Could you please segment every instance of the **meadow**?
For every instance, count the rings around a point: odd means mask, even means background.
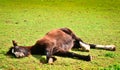
[[[0,0],[0,70],[120,70],[120,0]],[[84,41],[88,43],[101,44],[112,44],[116,45],[116,51],[109,51],[105,50],[91,49],[90,52],[82,52],[79,50],[71,50],[77,53],[86,55],[90,54],[93,58],[91,62],[64,57],[57,57],[57,61],[55,61],[53,65],[50,65],[46,63],[44,65],[41,61],[45,61],[45,56],[37,55],[31,55],[28,57],[17,59],[12,56],[7,56],[5,55],[6,53],[12,45],[12,40],[16,40],[17,41],[19,45],[27,46],[32,45],[39,39],[43,37],[47,32],[53,29],[61,28],[63,27],[67,27],[73,30],[75,34],[79,37]]]

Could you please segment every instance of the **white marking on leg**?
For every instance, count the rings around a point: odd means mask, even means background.
[[[101,49],[111,50],[115,50],[115,45],[96,45],[96,48]]]
[[[105,48],[107,50],[115,50],[115,45],[106,45]]]
[[[49,58],[48,63],[51,64],[53,63],[53,58]]]
[[[90,50],[90,45],[84,43],[80,41],[81,42],[79,42],[83,49],[83,50],[88,51]]]
[[[104,49],[105,47],[105,45],[96,45],[95,47],[100,49]]]

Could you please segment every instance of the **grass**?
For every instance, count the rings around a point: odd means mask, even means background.
[[[108,66],[110,67],[105,69],[107,70],[111,70],[109,69],[114,70],[120,70],[120,64],[116,64],[118,65]]]
[[[96,70],[100,69],[111,70],[115,70],[120,69],[120,60],[119,62],[120,56],[120,11],[120,1],[118,0],[28,0],[13,0],[15,1],[7,0],[0,0],[0,70],[52,70]],[[11,56],[6,56],[5,54],[12,45],[11,41],[14,40],[18,41],[19,45],[33,45],[36,41],[37,40],[44,36],[47,32],[53,29],[60,28],[62,27],[67,27],[71,29],[81,38],[86,42],[88,43],[103,44],[115,44],[117,49],[115,52],[108,51],[104,50],[100,50],[92,49],[89,53],[87,52],[73,51],[80,54],[85,54],[85,55],[89,54],[93,56],[93,60],[90,62],[74,59],[69,58],[57,57],[57,61],[52,65],[46,64],[42,64],[42,61],[45,61],[45,56],[35,55],[20,59],[17,59]]]

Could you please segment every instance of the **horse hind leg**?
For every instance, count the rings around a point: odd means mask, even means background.
[[[116,46],[114,45],[100,45],[88,44],[92,47],[90,48],[102,49],[111,51],[115,51],[116,50]]]
[[[81,49],[87,52],[91,51],[90,50],[90,45],[85,43],[81,41],[78,43],[80,43]]]
[[[102,49],[111,51],[115,51],[116,49],[115,45],[101,45],[89,44],[85,43],[81,41],[79,43],[82,49],[82,50],[87,51],[89,52],[91,48],[96,49]]]
[[[86,51],[90,51],[91,48],[96,49],[102,49],[111,51],[115,51],[116,49],[115,45],[101,45],[89,44],[85,43],[80,41],[81,42],[79,42],[82,49],[82,50]]]
[[[81,55],[76,53],[65,51],[67,52],[61,51],[55,54],[56,56],[67,57],[79,59],[86,61],[91,61],[92,59],[93,58],[89,55]]]

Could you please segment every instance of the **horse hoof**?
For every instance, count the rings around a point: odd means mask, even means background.
[[[106,45],[106,50],[115,51],[116,49],[115,45]]]
[[[116,49],[115,45],[112,45],[112,47],[111,51],[115,51]]]
[[[115,46],[112,50],[113,51],[117,50],[116,49]]]
[[[87,57],[87,61],[91,61],[92,60],[92,56],[88,55]]]

